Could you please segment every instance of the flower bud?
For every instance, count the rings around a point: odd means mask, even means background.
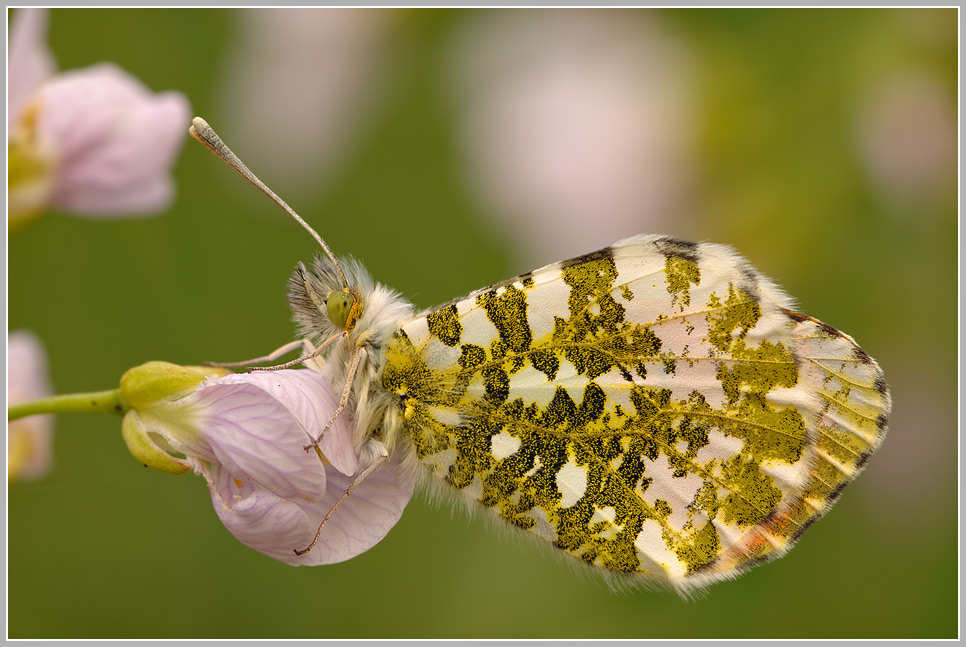
[[[122,435],[132,455],[145,465],[171,474],[181,474],[192,468],[175,445],[190,446],[202,442],[198,423],[199,411],[195,401],[185,397],[194,394],[200,383],[209,378],[221,377],[231,372],[225,369],[210,367],[181,366],[159,361],[152,361],[131,369],[122,376],[120,387],[121,395],[130,408],[122,423]]]

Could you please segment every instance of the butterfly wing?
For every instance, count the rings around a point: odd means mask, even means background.
[[[438,479],[579,560],[611,572],[639,575],[684,591],[735,575],[750,566],[782,555],[833,502],[883,441],[891,401],[879,367],[847,335],[793,310],[788,296],[728,247],[644,235],[473,293],[408,322],[387,349],[383,385],[401,398],[405,427],[417,456]]]

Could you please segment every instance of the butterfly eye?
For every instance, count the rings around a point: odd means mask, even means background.
[[[340,328],[345,328],[355,301],[354,297],[349,293],[342,291],[335,291],[329,294],[327,301],[327,312],[330,320]]]

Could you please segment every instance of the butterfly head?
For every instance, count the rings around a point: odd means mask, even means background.
[[[341,290],[331,292],[326,300],[326,311],[331,322],[347,332],[351,332],[359,318],[361,314],[361,302],[346,288]]]
[[[344,270],[340,270],[323,255],[317,254],[311,264],[299,263],[289,280],[288,296],[295,320],[303,336],[318,342],[343,332],[352,334],[364,314],[372,288],[371,278],[358,262],[351,258],[340,259]],[[343,275],[346,281],[343,285]]]

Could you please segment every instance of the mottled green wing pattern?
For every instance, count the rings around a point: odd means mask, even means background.
[[[470,294],[407,323],[388,347],[382,385],[401,398],[406,430],[416,455],[435,477],[493,511],[512,525],[530,531],[578,559],[608,571],[639,576],[684,591],[733,576],[752,565],[784,554],[812,522],[823,514],[883,441],[891,403],[879,366],[847,336],[791,309],[788,297],[729,248],[646,235]]]

